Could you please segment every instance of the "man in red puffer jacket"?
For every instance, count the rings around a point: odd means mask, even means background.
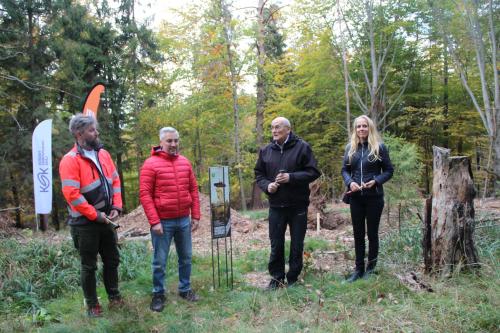
[[[150,307],[152,311],[160,312],[164,309],[165,297],[165,289],[164,284],[166,268],[171,240],[174,239],[178,257],[179,281],[178,288],[179,296],[188,301],[194,302],[198,300],[198,296],[192,291],[190,282],[192,250],[191,232],[198,228],[200,216],[200,207],[197,183],[191,164],[187,158],[179,154],[179,134],[177,130],[171,127],[165,127],[160,130],[160,146],[152,148],[151,156],[144,163],[140,172],[140,200],[151,227],[151,235],[154,253],[152,265],[153,277],[153,295]]]

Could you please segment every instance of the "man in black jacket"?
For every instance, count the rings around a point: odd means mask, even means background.
[[[288,286],[293,285],[297,280],[303,266],[303,251],[304,241],[307,225],[307,210],[309,203],[309,184],[320,176],[310,145],[301,139],[292,132],[289,120],[283,117],[277,117],[271,122],[272,142],[260,150],[258,159],[254,170],[257,183],[261,189],[268,195],[269,203],[269,234],[271,245],[271,252],[268,266],[269,272],[272,278],[267,289],[275,289],[285,285],[285,261],[284,254],[285,232],[288,224],[290,228],[291,243],[290,247],[289,270],[286,276]]]

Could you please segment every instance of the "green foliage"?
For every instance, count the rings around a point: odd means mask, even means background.
[[[244,216],[249,219],[253,220],[257,220],[268,217],[268,210],[266,209],[262,210],[250,210],[240,213]]]
[[[277,116],[286,116],[291,122],[293,131],[299,136],[311,144],[315,157],[326,181],[324,181],[325,185],[335,184],[337,189],[341,186],[339,178],[341,163],[337,163],[342,155],[346,139],[345,129],[342,125],[346,119],[343,102],[339,102],[342,98],[342,90],[337,89],[342,83],[342,73],[339,64],[333,56],[334,52],[331,42],[332,37],[328,31],[318,32],[318,36],[313,36],[280,60],[268,66],[267,72],[274,77],[275,83],[269,94],[268,108],[265,115],[265,129],[267,133],[271,120]],[[332,193],[327,188],[325,193]]]
[[[403,269],[410,269],[416,266],[421,261],[422,255],[422,248],[421,244],[422,236],[420,225],[416,223],[413,223],[408,226],[406,226],[399,232],[395,230],[391,232],[388,236],[383,238],[380,245],[381,251],[380,258],[383,258],[383,264],[394,268]]]
[[[0,312],[30,312],[37,321],[49,320],[50,316],[45,312],[42,304],[48,300],[61,297],[63,294],[80,292],[80,260],[78,254],[74,248],[72,242],[68,241],[61,243],[52,243],[41,240],[33,240],[22,244],[15,240],[4,239],[0,244],[0,279],[2,286],[0,293]],[[136,279],[144,267],[144,263],[149,261],[150,254],[147,247],[144,243],[137,243],[126,242],[121,249],[121,264],[119,268],[120,280],[126,281]]]
[[[403,220],[407,220],[415,216],[421,209],[421,202],[418,190],[418,185],[422,168],[417,146],[415,144],[407,142],[403,139],[386,135],[383,139],[389,150],[391,161],[394,167],[394,171],[393,178],[384,185],[384,192],[386,205],[386,209],[396,209]]]
[[[75,291],[79,283],[79,261],[75,258],[74,251],[69,242],[60,245],[47,243],[43,241],[35,241],[20,245],[16,240],[3,240],[1,244],[0,265],[1,279],[3,283],[1,292],[2,296],[1,307],[2,311],[13,305],[12,310],[24,310],[32,308],[38,309],[42,300],[58,297],[65,291]]]

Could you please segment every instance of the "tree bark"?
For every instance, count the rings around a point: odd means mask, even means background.
[[[257,54],[258,58],[257,69],[257,83],[256,85],[257,89],[256,112],[256,125],[255,129],[256,133],[256,144],[259,149],[264,145],[264,131],[263,127],[264,121],[264,112],[266,99],[265,72],[264,66],[266,58],[265,39],[264,31],[265,27],[264,8],[266,1],[262,0],[259,0],[257,10],[257,20],[258,24],[257,31]],[[263,207],[263,203],[261,197],[262,192],[254,180],[252,186],[251,209],[258,209]]]
[[[431,249],[431,223],[432,201],[432,197],[425,200],[425,215],[423,223],[422,232],[423,237],[422,242],[423,253],[424,261],[425,272],[429,274],[432,270]]]
[[[445,45],[443,52],[444,63],[443,74],[443,115],[444,119],[448,119],[449,107],[449,86],[448,82],[449,80],[448,59],[448,55],[447,48]],[[444,122],[443,128],[444,140],[444,144],[445,148],[449,148],[449,143],[448,122]]]
[[[247,209],[242,170],[243,169],[241,151],[239,135],[240,135],[239,126],[239,107],[237,87],[238,83],[236,70],[233,58],[233,53],[231,49],[233,31],[231,31],[231,17],[224,0],[220,0],[221,14],[222,14],[224,35],[228,59],[228,64],[230,72],[231,86],[233,105],[234,131],[234,141],[236,156],[236,166],[240,190],[241,207],[244,212]]]
[[[44,232],[48,230],[48,214],[39,214],[39,230]]]
[[[60,229],[59,210],[58,200],[54,190],[53,191],[53,198],[52,213],[51,215],[52,219],[52,223],[56,231],[59,231]]]
[[[9,172],[10,176],[11,184],[11,188],[14,201],[14,205],[15,207],[19,207],[16,211],[16,220],[15,227],[17,228],[21,228],[23,227],[23,223],[21,215],[21,210],[20,208],[21,206],[19,194],[16,181],[12,172]]]
[[[478,267],[478,256],[474,245],[473,236],[475,224],[473,199],[476,193],[472,177],[470,158],[463,156],[449,157],[451,150],[433,146],[434,162],[432,198],[431,247],[430,251],[431,255],[432,272],[439,273],[447,277],[455,270],[459,270],[462,266],[471,268]]]

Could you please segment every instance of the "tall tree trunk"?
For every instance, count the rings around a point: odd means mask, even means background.
[[[122,155],[124,155],[120,152],[118,153],[117,154],[117,160],[116,165],[118,170],[118,174],[120,179],[121,185],[121,194],[123,206],[123,213],[127,213],[127,209],[125,191],[125,185],[123,175],[123,166]]]
[[[494,173],[493,177],[494,181],[494,195],[495,197],[500,195],[500,135],[500,131],[498,127],[500,123],[500,112],[498,112],[497,119],[497,130],[494,139],[494,156],[495,154],[493,169]]]
[[[422,230],[423,237],[422,240],[422,244],[424,261],[425,273],[431,273],[432,269],[431,245],[431,237],[432,225],[431,227],[432,217],[431,213],[432,211],[432,197],[426,199],[425,204],[425,213]]]
[[[234,131],[234,142],[236,154],[236,167],[238,176],[240,191],[241,207],[244,211],[247,209],[242,170],[243,169],[239,136],[239,110],[237,86],[237,75],[233,57],[233,53],[231,48],[232,40],[231,36],[232,34],[231,21],[231,17],[224,0],[220,0],[220,6],[222,14],[222,18],[224,23],[224,34],[229,68],[230,72],[231,86],[233,105]]]
[[[42,231],[47,231],[48,229],[48,219],[49,215],[47,214],[38,214],[39,218],[39,230]]]
[[[345,46],[343,43],[342,56],[343,65],[344,77],[344,90],[345,94],[346,110],[346,120],[347,138],[347,142],[350,142],[351,130],[351,118],[350,109],[349,88],[349,77],[347,63],[347,56],[345,48]]]
[[[195,159],[195,163],[196,167],[195,167],[197,179],[201,178],[202,166],[202,157],[201,140],[200,129],[198,123],[199,125],[199,111],[197,108],[196,115],[197,119],[196,123],[195,136],[195,149],[194,153]]]
[[[259,0],[257,10],[257,20],[258,24],[257,29],[257,53],[258,57],[257,70],[257,82],[256,119],[256,125],[255,129],[256,133],[256,144],[259,150],[264,144],[264,131],[263,127],[264,119],[264,113],[266,98],[266,93],[265,70],[264,68],[266,56],[264,31],[265,27],[264,8],[265,0]],[[255,181],[252,183],[252,192],[251,205],[252,209],[262,208],[263,205],[261,197],[262,192]]]
[[[429,96],[429,103],[430,107],[434,107],[433,88],[433,71],[434,73],[432,66],[433,63],[431,53],[429,52]],[[432,45],[432,41],[429,37],[429,49],[431,49]]]
[[[450,150],[433,146],[434,160],[433,164],[434,168],[433,176],[432,207],[431,253],[432,271],[448,277],[455,269],[459,269],[463,266],[468,267],[478,267],[478,256],[473,242],[474,224],[474,205],[473,200],[476,193],[472,177],[470,159],[463,156],[449,157]]]
[[[445,120],[448,119],[449,103],[449,96],[448,87],[449,89],[448,81],[449,77],[448,72],[448,54],[446,45],[445,44],[443,56],[444,60],[443,77],[443,116]],[[449,148],[449,142],[448,123],[449,122],[445,121],[443,127],[444,137],[444,143],[443,143],[446,148]]]
[[[9,171],[11,183],[11,188],[15,207],[19,207],[16,210],[16,220],[15,227],[17,228],[21,228],[23,227],[23,223],[21,213],[21,205],[18,190],[16,183],[16,181],[12,172],[13,171]]]
[[[257,84],[256,119],[256,143],[259,148],[263,146],[264,142],[263,128],[265,103],[266,101],[265,72],[264,67],[266,58],[265,41],[264,31],[265,27],[264,8],[265,0],[259,0],[257,11],[258,22],[257,35],[257,53],[258,57],[257,70]]]
[[[59,210],[56,194],[53,186],[53,195],[52,212],[51,217],[52,215],[52,223],[56,231],[59,231],[60,229]]]
[[[490,144],[495,143],[495,150],[499,152],[493,158],[493,166],[495,181],[494,187],[500,190],[500,182],[497,181],[500,176],[500,148],[498,148],[497,136],[500,130],[500,86],[497,67],[497,58],[498,52],[496,34],[493,18],[493,0],[488,1],[488,8],[482,8],[481,10],[488,19],[487,29],[488,37],[484,39],[480,18],[479,5],[477,1],[471,1],[463,0],[462,2],[465,15],[465,27],[471,40],[477,66],[477,71],[481,88],[482,107],[479,100],[469,84],[466,70],[460,58],[459,42],[449,31],[448,26],[449,22],[444,17],[442,8],[437,8],[434,3],[432,7],[434,17],[440,25],[441,33],[460,79],[463,86],[469,95],[475,108],[479,114],[490,139]],[[488,71],[486,67],[486,60],[492,60],[491,67],[494,70]],[[485,42],[489,37],[490,45],[489,51],[486,47]],[[493,98],[491,98],[491,92],[490,87],[493,87]],[[491,77],[487,77],[491,72]]]

